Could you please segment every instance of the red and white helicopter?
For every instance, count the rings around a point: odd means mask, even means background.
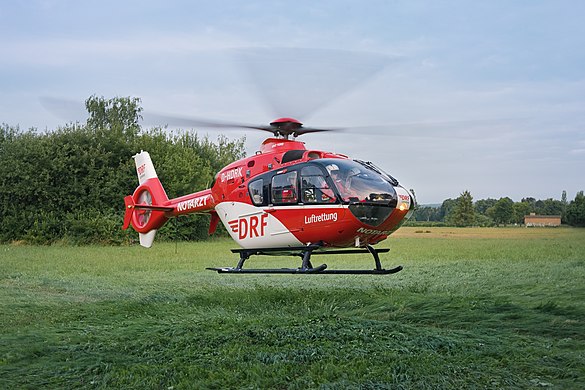
[[[157,231],[171,218],[192,213],[208,213],[212,216],[208,233],[213,234],[220,220],[232,238],[242,248],[231,250],[241,256],[236,267],[209,268],[222,273],[390,274],[400,271],[401,266],[390,269],[383,269],[378,254],[389,249],[374,249],[374,245],[384,240],[407,220],[415,208],[415,196],[399,184],[397,180],[370,162],[351,159],[345,155],[305,148],[305,143],[295,140],[300,135],[329,130],[305,127],[298,120],[291,118],[280,118],[265,126],[240,126],[272,132],[273,136],[265,140],[256,155],[233,162],[217,173],[211,188],[169,200],[157,175],[149,154],[145,150],[134,156],[139,184],[133,194],[125,197],[124,230],[131,226],[139,233],[140,244],[145,247],[151,247]],[[354,269],[344,270],[327,269],[327,265],[313,266],[310,257],[317,254],[343,254],[356,253],[372,253],[376,268],[369,270]],[[302,262],[299,268],[257,269],[244,268],[244,263],[253,255],[283,255],[301,256]]]

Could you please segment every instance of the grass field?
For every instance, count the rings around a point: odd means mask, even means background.
[[[390,276],[322,275],[221,275],[203,269],[209,266],[233,266],[237,260],[229,251],[234,243],[224,240],[200,243],[156,244],[150,251],[139,247],[0,246],[0,388],[110,388],[121,389],[247,388],[399,389],[520,388],[585,389],[585,229],[467,228],[403,228],[380,246],[392,249],[381,257],[386,269],[402,263],[404,271]],[[370,256],[352,255],[343,257],[314,257],[314,264],[327,263],[330,268],[373,268]],[[251,258],[249,266],[262,267],[298,266],[298,258]]]

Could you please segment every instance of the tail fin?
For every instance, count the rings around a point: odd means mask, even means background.
[[[131,225],[139,233],[140,243],[143,246],[148,248],[152,245],[157,231],[168,219],[164,214],[174,210],[173,206],[167,206],[169,199],[157,175],[152,161],[148,152],[142,151],[134,156],[139,185],[131,196],[125,197],[125,204],[126,208],[123,229],[127,229]]]

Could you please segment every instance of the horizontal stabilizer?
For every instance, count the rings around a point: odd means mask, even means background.
[[[166,206],[168,207],[163,206],[159,206],[143,204],[137,204],[133,206],[133,208],[138,209],[147,210],[158,211],[169,212],[174,210],[174,208],[172,207]]]

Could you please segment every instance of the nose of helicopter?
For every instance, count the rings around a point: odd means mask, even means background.
[[[376,227],[392,228],[408,216],[410,210],[414,209],[414,198],[407,190],[400,186],[392,186],[392,190],[389,190],[384,193],[370,194],[368,199],[360,201],[350,202],[349,209],[354,216],[361,222],[369,226]]]
[[[339,159],[322,159],[316,161],[328,171],[331,180],[331,184],[336,188],[342,203],[346,204],[355,218],[364,225],[375,228],[391,229],[403,220],[414,205],[414,197],[391,176],[385,173],[372,163],[359,160]]]

